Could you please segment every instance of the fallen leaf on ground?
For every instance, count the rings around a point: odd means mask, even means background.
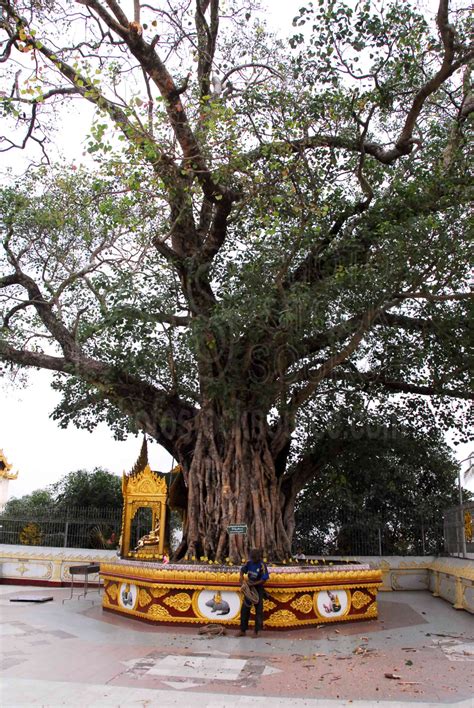
[[[397,674],[388,672],[384,674],[385,678],[392,679],[401,679],[401,676]]]
[[[353,650],[353,654],[365,656],[365,655],[376,652],[376,650],[372,648],[372,649],[362,645],[357,647]]]

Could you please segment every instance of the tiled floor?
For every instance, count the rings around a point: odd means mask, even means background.
[[[92,595],[85,600],[62,603],[69,591],[65,589],[48,590],[55,601],[41,605],[9,603],[10,596],[27,593],[38,594],[38,589],[0,586],[0,640],[3,656],[0,666],[2,706],[190,706],[206,707],[263,706],[269,708],[309,706],[367,706],[383,704],[384,708],[412,702],[418,706],[452,705],[474,708],[474,618],[466,612],[457,612],[447,603],[423,591],[380,594],[380,619],[364,623],[342,623],[289,633],[265,632],[258,639],[235,637],[235,632],[212,639],[200,637],[194,628],[156,627],[103,612],[97,597]]]

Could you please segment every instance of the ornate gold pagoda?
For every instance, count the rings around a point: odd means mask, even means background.
[[[3,510],[8,499],[8,486],[10,481],[18,478],[18,472],[11,472],[12,466],[8,462],[2,449],[0,449],[0,511]]]
[[[161,559],[166,550],[166,527],[167,499],[168,493],[166,479],[150,469],[148,461],[147,443],[144,437],[140,454],[134,467],[130,474],[123,473],[122,482],[123,507],[121,541],[120,546],[121,557],[154,560]],[[152,519],[150,532],[140,538],[135,548],[131,548],[132,521],[140,508],[151,508],[152,514]]]
[[[6,458],[2,449],[0,449],[0,479],[13,480],[18,478],[18,472],[14,473],[10,472],[12,465],[8,463]]]

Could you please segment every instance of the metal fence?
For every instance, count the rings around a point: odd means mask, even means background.
[[[468,502],[447,510],[444,515],[444,528],[445,550],[448,554],[463,557],[474,557],[474,502]]]
[[[448,554],[462,556],[474,554],[474,502],[447,510],[443,516],[414,515],[409,517],[387,519],[346,515],[337,519],[320,519],[316,514],[296,512],[296,522],[294,548],[300,547],[307,555],[336,555],[345,556],[368,555],[429,555]],[[98,509],[84,507],[71,509],[46,508],[40,512],[13,517],[0,513],[0,543],[78,548],[117,548],[121,528],[122,510],[115,508]],[[147,516],[147,509],[142,509],[135,516],[133,529],[135,540],[150,531],[150,521]]]
[[[424,514],[401,518],[393,517],[386,519],[380,517],[368,516],[340,515],[336,518],[327,518],[323,520],[305,509],[305,512],[296,512],[295,518],[296,522],[294,548],[301,548],[307,555],[337,555],[341,556],[374,555],[441,555],[445,549],[443,530],[443,520],[442,516],[430,517]]]
[[[120,535],[122,512],[121,508],[107,508],[99,509],[84,507],[68,509],[59,509],[54,507],[45,509],[30,514],[26,513],[20,516],[9,516],[4,513],[0,515],[0,543],[55,547],[86,548],[105,548],[116,549]],[[142,531],[146,534],[148,528]]]

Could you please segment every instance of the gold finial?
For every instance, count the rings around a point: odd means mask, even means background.
[[[0,477],[9,480],[15,480],[18,476],[18,472],[14,473],[9,471],[12,469],[12,465],[8,463],[2,449],[0,449]]]
[[[140,453],[138,458],[129,476],[133,476],[144,470],[148,464],[148,458],[147,443],[146,436],[144,436],[142,445]]]

